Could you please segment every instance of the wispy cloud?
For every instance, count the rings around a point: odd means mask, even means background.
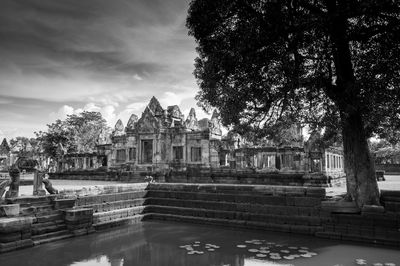
[[[98,107],[111,120],[115,120],[118,115],[129,116],[129,112],[142,112],[129,106],[136,103],[147,103],[153,95],[158,96],[162,105],[182,104],[185,109],[196,103],[193,99],[197,89],[192,73],[195,55],[195,41],[187,35],[187,30],[184,26],[189,0],[150,0],[146,1],[138,0],[56,0],[3,0],[0,12],[0,112],[6,109],[13,112],[1,124],[1,129],[5,130],[5,125],[23,124],[27,120],[39,127],[47,123],[51,113],[51,118],[60,117],[71,110],[64,106],[77,110],[84,109],[87,104]],[[28,104],[34,104],[41,113],[36,111],[32,112]],[[16,116],[24,111],[28,115],[26,118]]]

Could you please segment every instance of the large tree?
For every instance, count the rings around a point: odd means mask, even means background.
[[[45,153],[50,157],[55,158],[57,155],[58,146],[60,143],[67,152],[93,152],[95,149],[99,135],[103,132],[108,132],[110,128],[106,125],[106,121],[99,112],[92,112],[84,111],[83,113],[68,115],[65,120],[57,120],[53,123],[48,125],[48,129],[47,132],[36,132],[37,138],[40,142]]]
[[[257,0],[193,0],[190,4],[187,25],[190,34],[196,38],[198,57],[195,61],[195,73],[200,89],[197,98],[204,108],[214,107],[219,108],[223,124],[234,125],[238,129],[262,132],[278,121],[292,120],[307,123],[314,127],[339,126],[343,140],[348,196],[360,206],[367,204],[379,204],[379,192],[374,173],[374,163],[370,155],[367,140],[372,134],[381,134],[389,127],[399,127],[400,95],[399,83],[400,79],[400,1],[394,0]]]

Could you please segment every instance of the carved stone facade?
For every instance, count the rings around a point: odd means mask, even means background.
[[[77,170],[94,169],[102,167],[106,169],[119,169],[123,171],[159,171],[174,169],[183,170],[194,167],[199,168],[211,168],[252,169],[256,172],[309,173],[320,173],[332,177],[339,177],[344,176],[343,167],[343,158],[340,150],[332,148],[321,148],[314,145],[315,141],[310,140],[305,144],[303,140],[302,131],[298,125],[293,125],[288,132],[286,140],[278,145],[271,140],[261,139],[254,143],[249,143],[238,134],[228,133],[228,136],[222,137],[222,130],[219,115],[215,110],[210,119],[206,118],[197,121],[195,109],[191,109],[186,119],[177,105],[168,106],[165,110],[154,96],[140,116],[132,114],[125,128],[121,120],[118,120],[111,134],[102,133],[99,137],[96,154],[67,154],[63,156],[65,163],[58,167],[62,171],[73,168]]]
[[[197,120],[195,111],[192,107],[186,121],[178,105],[168,106],[165,110],[154,96],[146,107],[140,118],[133,114],[130,118],[127,125],[124,129],[121,120],[118,121],[111,136],[111,155],[110,166],[114,167],[124,165],[130,166],[134,168],[140,167],[149,168],[167,169],[171,167],[185,167],[189,165],[200,165],[207,167],[219,164],[218,156],[210,156],[213,154],[218,154],[213,145],[213,141],[220,141],[222,133],[220,124],[216,114],[213,115],[211,122],[201,126]]]

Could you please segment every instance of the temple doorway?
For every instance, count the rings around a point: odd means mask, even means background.
[[[146,164],[150,164],[152,163],[153,155],[153,141],[151,140],[142,140],[141,143],[141,157],[142,163]]]

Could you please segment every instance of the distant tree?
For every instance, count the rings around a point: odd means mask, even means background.
[[[89,112],[85,111],[77,115],[73,114],[68,116],[65,122],[74,137],[74,142],[76,146],[76,150],[80,152],[92,152],[95,148],[99,136],[102,131],[109,131],[105,119],[103,119],[101,113],[97,112]]]
[[[10,144],[11,150],[17,153],[19,157],[20,156],[30,156],[32,151],[32,147],[30,143],[30,139],[26,137],[22,136],[17,136],[17,137],[10,139]]]
[[[246,131],[250,128],[263,134],[270,126],[286,119],[307,123],[312,127],[328,127],[340,129],[343,140],[348,196],[360,206],[367,204],[379,204],[379,193],[375,177],[373,160],[368,149],[367,138],[375,134],[381,134],[388,128],[399,128],[400,98],[400,1],[388,0],[352,0],[346,1],[324,0],[284,0],[280,1],[258,0],[193,0],[190,4],[187,25],[190,34],[196,38],[198,57],[195,61],[195,76],[201,89],[196,98],[205,109],[215,107],[219,109],[224,125],[235,125],[238,130]]]
[[[100,133],[109,131],[105,119],[102,118],[101,113],[97,112],[89,112],[85,111],[79,114],[68,115],[66,120],[57,120],[53,123],[48,125],[48,129],[47,132],[36,132],[37,138],[40,142],[46,154],[50,157],[55,158],[57,155],[57,148],[60,143],[67,152],[94,152],[98,137]]]
[[[58,119],[54,123],[46,125],[48,126],[47,132],[40,131],[35,133],[37,138],[41,145],[44,152],[48,157],[52,158],[56,158],[57,154],[57,148],[60,142],[67,151],[72,152],[76,151],[76,146],[73,141],[73,137],[72,133],[65,124],[65,122]]]
[[[377,163],[399,163],[400,153],[400,144],[393,144],[390,142],[384,139],[380,139],[380,140],[372,142],[370,141],[369,145],[370,147],[371,152],[374,156]]]

